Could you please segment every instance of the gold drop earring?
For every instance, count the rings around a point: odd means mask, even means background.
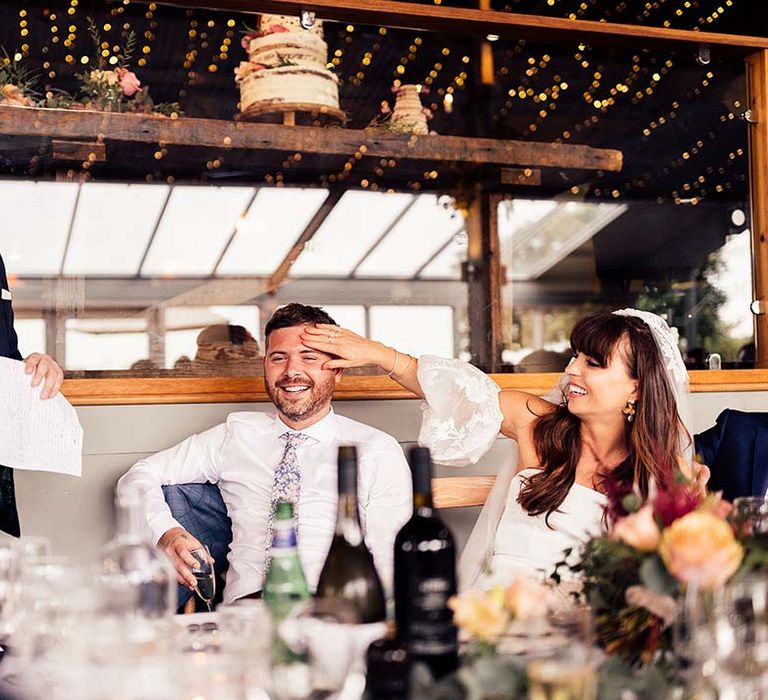
[[[628,424],[634,420],[634,418],[636,411],[636,401],[632,399],[628,399],[625,406],[622,410],[622,413],[626,416]]]

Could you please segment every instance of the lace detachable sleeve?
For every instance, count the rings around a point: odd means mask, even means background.
[[[418,379],[427,401],[422,405],[423,415],[418,443],[430,448],[434,460],[440,463],[455,466],[465,466],[476,462],[490,448],[499,432],[503,418],[498,397],[501,388],[482,372],[466,362],[429,355],[419,357],[418,370]]]

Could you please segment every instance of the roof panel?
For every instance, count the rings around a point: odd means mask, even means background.
[[[420,268],[426,262],[453,236],[463,228],[464,220],[456,210],[439,205],[436,195],[419,195],[416,202],[356,271],[355,277],[383,277],[404,278],[413,277]]]
[[[64,273],[100,276],[135,276],[169,191],[168,185],[88,183],[82,185],[70,243],[64,266]]]
[[[74,183],[19,181],[2,181],[0,185],[0,211],[2,215],[2,225],[0,229],[0,247],[8,273],[23,276],[58,275],[77,195],[78,185]]]
[[[142,276],[172,276],[176,275],[203,276],[211,274],[238,221],[254,194],[253,187],[174,186],[172,193],[141,271]]]
[[[413,195],[362,191],[347,191],[334,208],[291,269],[291,276],[308,276],[339,277],[348,276],[374,243],[381,237],[413,199]]]
[[[274,272],[313,217],[328,195],[327,189],[274,188],[261,188],[247,214],[237,225],[237,233],[216,271],[216,275],[249,275],[266,276]]]

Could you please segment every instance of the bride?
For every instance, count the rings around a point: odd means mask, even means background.
[[[516,390],[501,390],[489,377],[467,363],[426,355],[417,359],[345,329],[321,324],[306,327],[301,339],[307,346],[334,356],[323,368],[343,368],[376,364],[404,387],[426,400],[419,442],[431,449],[436,462],[457,466],[476,462],[495,440],[499,432],[517,442],[518,464],[504,464],[462,555],[459,570],[461,588],[486,587],[497,581],[508,582],[518,571],[535,576],[550,573],[566,549],[599,532],[605,520],[606,492],[636,491],[647,497],[650,488],[664,488],[678,467],[691,475],[691,440],[687,425],[688,376],[677,346],[677,332],[655,314],[627,309],[585,317],[575,325],[571,337],[573,356],[554,392],[544,398]]]

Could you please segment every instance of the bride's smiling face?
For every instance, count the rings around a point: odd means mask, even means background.
[[[631,352],[629,341],[624,335],[616,344],[607,358],[607,363],[603,367],[598,360],[580,351],[576,351],[566,370],[569,381],[566,391],[569,412],[583,419],[594,417],[623,418],[622,411],[629,399],[635,399],[637,394],[638,381],[631,376],[627,367],[627,358]]]

